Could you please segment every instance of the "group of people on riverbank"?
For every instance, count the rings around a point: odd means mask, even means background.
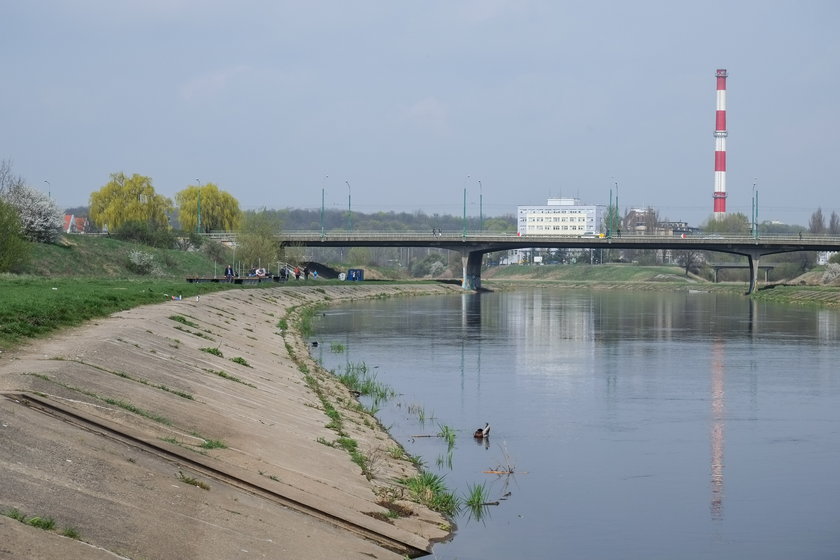
[[[279,270],[279,279],[285,281],[294,276],[295,280],[300,280],[302,275],[307,281],[311,275],[313,279],[318,279],[318,274],[317,270],[312,270],[307,266],[301,267],[297,266],[293,267],[284,267]],[[270,276],[269,272],[264,267],[252,267],[246,276],[253,278],[266,278]],[[239,276],[230,264],[225,267],[224,275],[227,280],[230,281]]]

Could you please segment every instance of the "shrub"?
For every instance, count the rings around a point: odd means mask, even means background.
[[[154,260],[154,256],[146,252],[138,250],[132,250],[129,254],[127,267],[133,272],[137,274],[146,275],[159,272],[159,270]]]
[[[26,262],[29,254],[29,246],[23,238],[20,232],[20,219],[15,208],[0,199],[0,272],[12,271]]]

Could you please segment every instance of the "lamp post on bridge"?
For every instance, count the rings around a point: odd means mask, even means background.
[[[757,178],[754,178],[754,182],[752,186],[752,194],[753,192],[752,201],[752,234],[753,238],[758,238],[758,199]]]
[[[328,178],[327,174],[322,182],[322,196],[320,217],[320,221],[321,237],[323,238],[325,234],[324,222],[325,208],[325,189],[324,184]]]
[[[201,218],[200,197],[201,183],[199,179],[196,179],[198,185],[197,196],[197,233],[201,233]]]
[[[483,232],[483,189],[481,181],[479,180],[480,195],[479,202],[479,233]]]
[[[352,220],[351,197],[351,187],[348,179],[345,182],[348,188],[348,231],[352,231]]]

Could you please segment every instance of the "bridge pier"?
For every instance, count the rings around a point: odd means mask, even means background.
[[[748,259],[749,269],[749,286],[745,295],[749,295],[754,292],[758,281],[759,265],[759,258],[762,254],[758,251],[751,251],[746,253],[745,253]]]
[[[466,249],[461,249],[461,255],[463,276],[462,277],[462,288],[465,290],[481,290],[481,269],[483,253],[478,251],[470,251]]]

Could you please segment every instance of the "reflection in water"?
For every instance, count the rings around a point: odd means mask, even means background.
[[[711,445],[711,514],[713,519],[723,519],[724,462],[725,410],[725,391],[724,342],[717,340],[712,343],[711,380],[711,390],[712,418],[710,435]]]
[[[429,471],[445,477],[459,498],[465,499],[474,485],[486,483],[487,495],[459,517],[454,541],[434,546],[440,560],[522,558],[622,558],[632,548],[634,558],[823,558],[840,548],[836,526],[840,485],[834,466],[840,461],[836,435],[840,419],[840,382],[836,365],[840,360],[840,314],[835,310],[814,310],[763,303],[724,294],[686,294],[554,291],[548,289],[360,302],[329,310],[318,325],[322,344],[342,342],[343,352],[322,351],[328,369],[342,369],[351,356],[377,364],[385,382],[401,393],[394,403],[384,404],[377,415],[412,456],[425,459]],[[453,452],[439,436],[412,437],[423,426],[451,425],[459,438]],[[472,432],[487,421],[493,425],[493,439],[475,440]],[[725,471],[726,458],[739,467]],[[521,472],[505,449],[509,444]]]

